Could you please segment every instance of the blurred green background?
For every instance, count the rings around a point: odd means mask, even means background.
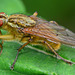
[[[27,12],[32,13],[34,13],[36,10],[39,14],[39,16],[41,16],[48,20],[53,20],[60,24],[61,25],[62,25],[68,28],[74,32],[75,32],[75,0],[23,0],[23,2],[26,6]]]
[[[0,5],[2,5],[2,7],[0,7],[1,8],[0,12],[4,11],[8,14],[10,14],[9,12],[13,11],[12,12],[11,14],[17,13],[24,13],[25,14],[27,10],[28,13],[33,14],[36,10],[38,13],[38,15],[44,18],[49,21],[52,20],[56,21],[57,23],[63,26],[64,26],[74,32],[75,32],[75,0],[15,0],[14,4],[11,4],[13,3],[9,0],[0,0]],[[20,4],[17,8],[16,4],[19,4],[19,2],[16,1],[20,1]],[[21,5],[24,7],[26,7],[26,11],[23,7],[22,9]],[[23,10],[24,9],[25,11],[25,12],[21,10]]]

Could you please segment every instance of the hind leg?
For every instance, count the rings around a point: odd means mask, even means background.
[[[57,53],[56,52],[51,46],[50,44],[49,44],[45,41],[42,42],[45,43],[54,54],[59,58],[65,62],[71,64],[69,65],[75,64],[74,62],[73,64],[73,62],[63,58],[64,57],[62,57]]]

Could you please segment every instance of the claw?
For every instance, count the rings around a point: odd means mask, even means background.
[[[14,69],[13,65],[9,68],[12,70]]]

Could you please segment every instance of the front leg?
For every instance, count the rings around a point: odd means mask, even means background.
[[[0,56],[1,54],[3,49],[3,45],[2,47],[3,43],[4,40],[9,40],[13,39],[13,35],[2,35],[1,30],[0,33],[0,39],[2,40],[0,44],[1,51],[0,52]]]
[[[1,48],[0,55],[1,55],[3,48],[2,44],[3,46],[3,40],[1,40],[0,47]],[[0,31],[0,35],[2,35],[1,30]]]
[[[10,40],[14,39],[14,36],[12,35],[0,35],[0,39],[5,40]]]

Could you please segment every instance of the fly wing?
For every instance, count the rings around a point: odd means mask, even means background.
[[[74,33],[68,29],[67,29],[62,26],[56,25],[55,24],[51,24],[50,27],[55,30],[57,31],[53,33],[57,34],[57,38],[61,40],[59,41],[64,44],[75,46],[75,33]]]
[[[40,20],[40,22],[38,21],[36,25],[34,27],[24,28],[23,31],[24,33],[28,33],[29,34],[34,35],[45,38],[51,41],[57,42],[61,42],[61,43],[73,46],[75,46],[75,33],[74,33],[69,30],[64,28],[64,27],[48,22],[49,21],[43,22],[43,20]]]
[[[53,32],[57,32],[55,30],[50,28],[50,25],[48,28],[47,23],[43,23],[45,24],[40,24],[36,25],[33,27],[24,28],[22,31],[25,33],[37,36],[47,39],[51,41],[55,41],[53,42],[58,41],[56,42],[61,41],[55,36],[57,35]]]

